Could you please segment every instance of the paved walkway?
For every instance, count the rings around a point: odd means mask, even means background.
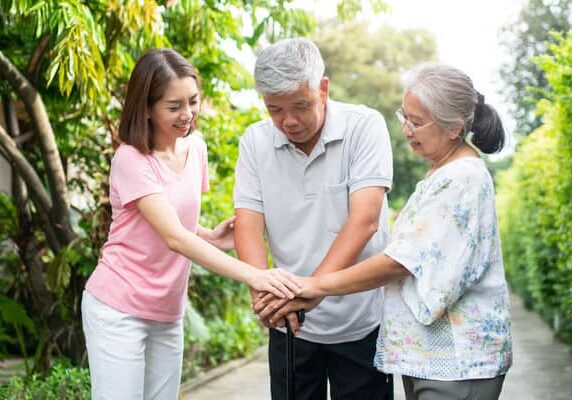
[[[501,400],[572,400],[572,356],[567,347],[554,340],[551,331],[538,316],[525,310],[520,299],[512,297],[513,313],[514,364],[507,376],[501,396]],[[221,377],[186,393],[184,400],[269,400],[269,381],[265,351],[259,351],[250,363],[242,365]],[[396,380],[396,389],[395,400],[404,400],[401,382]]]

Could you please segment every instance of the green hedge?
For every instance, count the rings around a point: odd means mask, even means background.
[[[11,378],[9,383],[0,387],[0,399],[21,400],[87,400],[91,398],[90,391],[89,371],[85,368],[79,368],[71,367],[69,362],[62,361],[58,363],[50,370],[46,376],[35,374],[26,378],[18,376]]]
[[[551,89],[537,106],[544,118],[544,124],[529,135],[519,144],[511,167],[497,176],[497,197],[504,258],[508,277],[512,286],[524,299],[527,306],[536,310],[549,322],[553,322],[559,337],[572,342],[572,90],[572,33],[559,38],[558,43],[550,48],[550,54],[541,57],[536,60],[545,72]]]

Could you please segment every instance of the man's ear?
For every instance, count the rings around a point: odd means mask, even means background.
[[[320,84],[320,93],[323,101],[326,101],[329,95],[329,78],[325,76],[321,79]]]

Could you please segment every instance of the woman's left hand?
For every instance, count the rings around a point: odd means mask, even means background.
[[[215,228],[211,230],[209,240],[210,243],[222,250],[230,250],[234,249],[234,229],[235,215],[219,223]]]
[[[299,277],[280,268],[262,269],[258,269],[253,267],[253,271],[247,284],[252,288],[258,291],[268,292],[283,300],[284,298],[291,299],[299,295],[300,293],[300,286],[298,282]]]

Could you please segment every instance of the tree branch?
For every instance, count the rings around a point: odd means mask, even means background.
[[[38,72],[40,63],[48,47],[50,40],[50,35],[44,35],[40,40],[34,51],[26,69],[26,75],[30,80],[35,81],[37,73]]]
[[[14,137],[14,139],[17,145],[22,145],[29,140],[34,137],[35,133],[36,132],[30,131],[28,131],[23,134],[19,135],[16,137]]]
[[[13,168],[12,178],[12,192],[15,204],[19,214],[21,223],[20,232],[18,241],[20,249],[28,246],[27,241],[36,241],[32,231],[32,214],[29,202],[30,201],[26,184],[18,172],[16,168]],[[6,124],[6,128],[10,136],[15,142],[18,146],[21,137],[14,103],[7,94],[2,99]],[[53,228],[48,220],[48,215],[38,206],[38,213],[41,221],[42,227],[47,239],[49,246],[56,255],[60,251],[61,247]],[[34,274],[30,272],[31,279],[34,279]],[[33,134],[33,132],[27,132],[27,134]],[[6,156],[7,161],[11,159]],[[38,245],[34,244],[35,248]]]
[[[34,169],[22,154],[18,148],[13,138],[12,139],[0,124],[0,146],[8,158],[8,161],[12,164],[14,168],[18,170],[19,175],[23,178],[35,201],[41,211],[49,215],[52,208],[52,202],[41,180]]]
[[[49,217],[52,224],[65,243],[69,243],[75,236],[71,226],[69,212],[69,204],[66,178],[59,152],[52,129],[51,124],[41,97],[37,91],[0,50],[0,77],[6,80],[12,87],[23,101],[31,118],[39,139],[46,171],[51,191],[51,203]],[[43,206],[47,204],[44,198],[33,196],[40,201]],[[31,191],[32,189],[31,183],[26,182]],[[24,180],[27,177],[23,175]]]

